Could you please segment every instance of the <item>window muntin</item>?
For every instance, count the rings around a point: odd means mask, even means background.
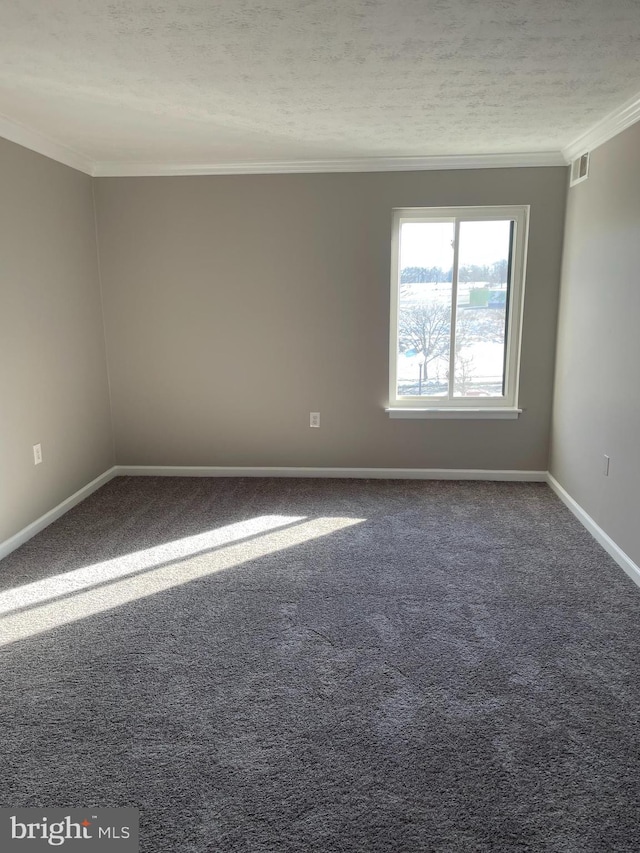
[[[399,209],[394,211],[392,253],[390,362],[390,408],[509,408],[517,406],[517,392],[528,207],[500,207],[433,209]]]

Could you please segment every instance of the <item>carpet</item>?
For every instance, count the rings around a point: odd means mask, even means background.
[[[0,806],[130,806],[140,809],[142,853],[390,853],[514,851],[593,853],[639,850],[640,592],[544,484],[384,480],[117,478],[0,563]]]

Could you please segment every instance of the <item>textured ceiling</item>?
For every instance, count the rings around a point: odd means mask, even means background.
[[[0,113],[97,161],[205,163],[550,151],[559,149],[640,90],[640,0],[183,0],[111,2],[92,0],[2,0],[0,7]]]

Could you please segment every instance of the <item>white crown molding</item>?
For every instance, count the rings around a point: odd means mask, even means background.
[[[95,164],[93,174],[97,177],[216,175],[321,173],[407,171],[479,169],[561,166],[566,165],[561,152],[547,151],[542,152],[412,157],[360,158],[333,160],[230,163],[179,164],[99,162]]]
[[[579,156],[598,147],[640,120],[640,92],[606,116],[562,149],[562,153],[565,159],[566,163],[570,163]]]
[[[214,175],[325,173],[449,170],[540,167],[566,165],[585,152],[593,150],[640,120],[640,93],[610,113],[559,151],[464,155],[438,155],[419,157],[380,157],[306,161],[302,160],[267,162],[215,163],[138,163],[111,161],[94,161],[89,157],[41,133],[0,114],[0,136],[61,163],[95,177]]]
[[[439,155],[419,157],[381,157],[317,160],[223,163],[132,163],[113,161],[96,161],[44,135],[0,114],[0,136],[27,148],[94,177],[190,176],[205,175],[341,173],[364,172],[451,170],[565,166],[565,159],[560,151],[466,155]]]
[[[8,118],[0,113],[0,136],[8,140],[63,164],[92,176],[94,172],[94,163],[84,155],[42,134]]]

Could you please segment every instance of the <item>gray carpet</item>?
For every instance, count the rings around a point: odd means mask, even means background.
[[[141,850],[147,853],[272,853],[387,853],[511,851],[597,852],[638,850],[640,592],[543,484],[338,480],[118,478],[0,563],[0,599],[8,611],[0,622],[1,806],[134,806],[141,810]]]

